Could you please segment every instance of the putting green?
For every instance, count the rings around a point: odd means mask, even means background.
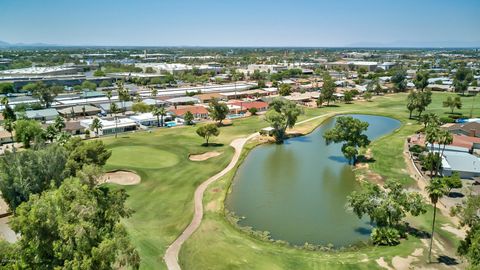
[[[145,168],[149,169],[170,167],[175,165],[179,162],[179,158],[177,155],[167,151],[155,149],[156,148],[141,146],[121,146],[117,147],[114,147],[112,153],[108,163],[111,165],[121,167],[128,167]]]

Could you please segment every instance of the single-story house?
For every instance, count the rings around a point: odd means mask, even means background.
[[[451,133],[455,134],[468,136],[475,137],[480,137],[480,123],[476,122],[465,122],[467,123],[462,123],[448,124],[441,127],[443,127]]]
[[[70,117],[89,116],[96,115],[102,111],[98,108],[94,106],[90,105],[76,105],[78,106],[74,106],[58,110],[59,114],[63,117]]]
[[[258,112],[262,112],[267,110],[268,108],[268,103],[261,101],[250,101],[244,102],[240,101],[236,101],[231,103],[229,103],[240,107],[239,113],[240,112],[245,112],[251,109],[252,108],[256,108]]]
[[[83,91],[83,92],[80,96],[80,98],[82,98],[86,99],[91,98],[106,97],[106,94],[102,92],[98,91]]]
[[[445,176],[450,176],[454,172],[458,172],[461,178],[466,178],[466,179],[480,176],[480,159],[473,155],[469,153],[461,152],[449,151],[445,151],[442,160],[442,174]]]
[[[152,106],[156,106],[158,107],[163,106],[167,103],[165,101],[157,99],[144,99],[141,101],[147,105]]]
[[[59,115],[56,109],[50,108],[46,108],[48,109],[35,110],[31,110],[25,111],[25,117],[29,119],[37,120],[42,121],[50,121],[55,119]],[[17,118],[19,114],[21,114],[22,113],[17,113]]]
[[[102,127],[99,131],[99,135],[108,135],[115,134],[115,129],[118,133],[125,132],[129,131],[136,130],[137,124],[132,119],[126,118],[119,118],[111,120],[108,120],[99,118]],[[87,129],[90,129],[90,127],[93,121],[93,119],[85,119],[80,121],[80,125]]]
[[[174,105],[187,105],[200,103],[200,100],[196,98],[187,96],[183,97],[178,97],[172,98],[165,100],[168,103]]]
[[[133,102],[131,101],[127,101],[123,102],[115,102],[119,111],[121,112],[128,111],[132,109]],[[102,113],[105,114],[111,113],[110,107],[110,103],[102,103],[104,104],[99,104],[98,106],[101,110]]]
[[[85,127],[82,126],[79,121],[66,121],[64,131],[73,135],[79,135],[85,133]]]
[[[213,99],[222,100],[226,100],[226,98],[222,95],[218,93],[206,93],[202,94],[199,94],[194,96],[194,98],[197,98],[202,103],[208,103],[212,101]]]
[[[157,116],[152,114],[153,113],[145,113],[141,114],[135,115],[128,117],[137,123],[138,125],[149,126],[156,126],[158,125]],[[169,121],[173,118],[172,117],[170,113],[167,113],[167,114],[163,119],[164,122]],[[160,122],[161,120],[161,116],[159,116]]]
[[[170,111],[172,114],[183,118],[183,117],[187,111],[190,111],[193,115],[195,119],[206,119],[209,117],[209,113],[206,107],[204,106],[198,105],[194,105],[192,106],[186,106],[178,107],[175,109],[171,109]]]

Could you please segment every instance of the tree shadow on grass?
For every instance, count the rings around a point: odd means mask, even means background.
[[[437,259],[439,263],[447,265],[447,266],[458,265],[459,263],[456,258],[454,258],[444,255],[440,255]]]
[[[367,157],[364,155],[359,155],[357,158],[357,162],[360,163],[373,163],[377,161],[375,159],[371,157]]]
[[[206,144],[208,143],[204,143],[200,146],[207,147],[221,147],[225,145],[221,143],[210,143]]]
[[[465,197],[465,195],[459,192],[450,192],[448,195],[448,197],[453,198],[461,198]]]
[[[406,230],[408,233],[409,234],[420,239],[429,239],[431,235],[429,232],[412,227],[408,222],[406,225]]]

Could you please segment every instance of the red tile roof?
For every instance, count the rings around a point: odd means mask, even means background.
[[[453,143],[450,145],[453,146],[462,147],[470,149],[472,148],[474,143],[480,143],[480,138],[473,137],[461,135],[453,134]],[[425,145],[425,141],[424,136],[423,134],[417,134],[419,135],[415,135],[411,136],[411,141],[413,144],[424,145]]]
[[[247,110],[251,108],[261,109],[265,109],[268,107],[268,103],[261,101],[254,101],[250,102],[237,102],[229,103],[235,105],[240,106],[244,109]]]
[[[177,107],[177,109],[171,109],[170,111],[174,114],[178,116],[182,116],[188,111],[195,115],[196,114],[208,114],[208,110],[203,106],[186,106],[182,107]]]

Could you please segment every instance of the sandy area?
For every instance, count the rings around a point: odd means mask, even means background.
[[[8,212],[8,207],[6,203],[3,199],[1,195],[1,192],[0,195],[0,215],[4,214]]]
[[[129,171],[118,170],[116,171],[108,172],[103,175],[100,182],[103,183],[113,183],[121,185],[134,185],[138,184],[142,181],[141,180],[140,176],[133,172]]]
[[[466,235],[466,232],[464,228],[463,229],[459,229],[454,227],[449,224],[443,224],[441,228],[441,229],[449,232],[452,233],[461,239],[465,239]]]
[[[221,155],[224,152],[210,151],[212,152],[208,152],[201,154],[193,155],[193,154],[189,156],[189,159],[193,161],[202,161],[207,160],[214,157]]]

